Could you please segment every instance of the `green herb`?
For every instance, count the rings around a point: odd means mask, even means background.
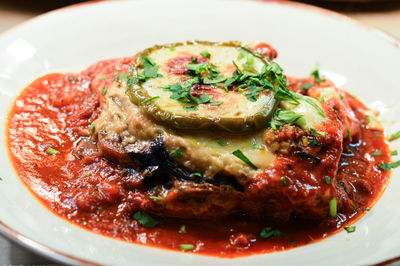
[[[191,175],[201,177],[203,177],[203,174],[202,173],[194,172],[196,173],[192,173]]]
[[[171,157],[180,158],[182,157],[182,153],[179,147],[173,151],[169,154]]]
[[[370,211],[370,208],[362,207],[361,209],[366,211]]]
[[[322,109],[310,98],[308,98],[304,97],[303,99],[309,104],[317,110],[318,114],[325,118],[326,116]]]
[[[136,78],[138,79],[136,80],[143,82],[147,80],[147,79],[161,77],[162,75],[158,73],[158,67],[154,61],[151,58],[144,56],[141,57],[142,61],[143,71],[138,74]]]
[[[352,210],[353,210],[354,213],[357,209],[357,206],[353,206]]]
[[[267,227],[263,229],[262,229],[260,233],[260,235],[261,237],[266,239],[269,238],[273,236],[278,237],[285,237],[286,235],[285,233],[277,229],[272,229],[271,227]]]
[[[308,83],[304,83],[302,86],[303,89],[306,90],[307,90],[315,86],[314,84]]]
[[[366,115],[365,120],[368,124],[370,121],[370,116],[368,115]]]
[[[347,232],[348,233],[352,233],[356,231],[356,226],[352,226],[348,227],[344,227],[344,228]]]
[[[344,98],[345,97],[341,94],[340,93],[339,97],[342,101]]]
[[[260,150],[263,148],[258,144],[254,143],[253,145],[252,143],[252,147],[255,149],[259,149]]]
[[[331,177],[329,176],[325,176],[325,180],[326,184],[329,184],[327,185],[331,184]]]
[[[389,163],[385,162],[379,165],[379,166],[382,170],[387,171],[389,170],[400,166],[400,160],[392,163]]]
[[[171,51],[175,51],[177,49],[173,46],[170,46],[169,49]]]
[[[190,244],[181,244],[180,246],[181,250],[186,251],[192,250],[194,249],[194,245]]]
[[[153,218],[147,213],[143,211],[137,211],[133,216],[134,219],[138,221],[141,225],[147,228],[152,228],[159,224],[160,223]]]
[[[150,199],[155,200],[161,200],[162,198],[158,196],[150,196]]]
[[[46,150],[46,153],[53,155],[56,155],[60,152],[50,147]]]
[[[109,87],[105,86],[102,92],[102,96],[106,96],[105,95],[107,92],[108,88]]]
[[[393,150],[392,152],[391,150],[391,155],[398,155],[398,151],[397,150]]]
[[[347,134],[348,136],[347,137],[350,143],[351,141],[352,143],[351,131],[350,127],[348,127],[347,130]]]
[[[317,131],[317,134],[323,137],[327,136],[326,135],[326,133],[325,132]]]
[[[322,78],[321,80],[320,74],[318,69],[316,69],[312,71],[311,74],[314,78],[314,79],[318,84],[322,83]]]
[[[115,81],[115,75],[119,72],[115,71],[114,71],[112,75],[112,79],[111,80],[112,82]]]
[[[127,78],[127,73],[125,72],[121,72],[118,76],[118,80],[123,81],[121,80],[126,80]]]
[[[285,177],[283,177],[280,179],[284,187],[287,187],[287,183]]]
[[[389,136],[389,141],[392,141],[398,139],[400,136],[400,131],[397,132]]]
[[[202,56],[206,58],[210,59],[211,55],[208,51],[204,50],[206,51],[203,51],[199,54]]]
[[[306,122],[302,115],[296,113],[292,111],[283,109],[278,109],[280,110],[277,110],[273,118],[274,120],[283,122],[287,124],[296,124],[302,127],[306,125]]]
[[[216,102],[211,102],[210,105],[213,106],[218,106],[222,104],[224,102],[220,101],[214,101]]]
[[[221,140],[217,140],[217,143],[222,146],[225,146],[227,144],[225,142]]]
[[[270,122],[270,127],[275,131],[278,129],[277,124],[273,121]]]
[[[91,132],[94,131],[94,130],[96,126],[94,123],[92,123],[89,129]]]
[[[186,111],[197,111],[198,109],[198,107],[194,105],[189,105],[191,106],[185,106],[184,109]]]
[[[103,75],[98,79],[101,81],[105,79],[106,77],[107,79],[107,75]]]
[[[337,202],[336,198],[334,198],[330,200],[329,205],[329,210],[330,216],[335,217],[337,216]]]
[[[88,173],[84,176],[87,177],[88,177],[92,175],[91,173]]]
[[[141,104],[144,104],[153,100],[160,98],[160,96],[156,96],[152,97],[142,101]]]
[[[370,154],[373,156],[378,156],[382,155],[382,151],[381,150],[377,150],[374,152]]]
[[[308,140],[311,147],[314,148],[320,145],[317,140],[316,138],[309,138]]]
[[[317,100],[323,103],[325,102],[324,96],[320,96],[322,97],[318,97]]]
[[[359,178],[360,177],[358,173],[356,172],[353,173],[356,178]]]
[[[254,169],[257,169],[257,166],[256,166],[245,156],[241,150],[235,150],[232,154],[250,166]]]
[[[213,95],[210,95],[206,93],[201,95],[200,95],[199,99],[199,103],[201,104],[210,103],[212,101]]]
[[[149,193],[151,193],[159,186],[153,186],[149,191]]]
[[[314,136],[315,136],[316,132],[317,131],[313,128],[308,129],[310,130],[310,134]]]
[[[179,233],[182,233],[180,234],[185,233],[188,232],[186,230],[186,226],[184,225],[183,224],[180,228]]]

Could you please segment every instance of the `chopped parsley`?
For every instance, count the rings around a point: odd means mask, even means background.
[[[107,78],[109,76],[105,75],[103,75],[98,79],[101,81]]]
[[[318,114],[325,118],[326,116],[324,112],[312,99],[313,98],[303,97],[304,101],[311,105],[313,107],[317,110]]]
[[[219,145],[224,146],[227,144],[223,141],[219,139],[218,138],[217,142]]]
[[[361,209],[366,211],[370,211],[370,208],[362,207]]]
[[[180,244],[180,246],[181,250],[185,251],[189,251],[194,249],[194,245],[192,244]]]
[[[162,75],[158,73],[158,66],[151,58],[144,56],[141,57],[142,61],[143,71],[138,74],[133,82],[136,83],[136,81],[140,81],[143,82],[147,80],[148,79],[153,78],[162,77]]]
[[[46,154],[47,153],[51,155],[56,155],[60,153],[60,152],[50,147],[46,150]]]
[[[206,58],[210,59],[211,55],[208,51],[205,50],[205,51],[200,52],[200,55],[204,57],[205,58]]]
[[[309,138],[308,140],[311,147],[314,148],[320,145],[317,140],[316,138]]]
[[[305,126],[306,122],[302,115],[296,113],[292,111],[283,109],[278,109],[274,115],[273,120],[285,123],[286,124],[296,124],[300,126]],[[278,125],[282,125],[282,123],[279,124],[275,123]]]
[[[253,143],[252,146],[254,149],[258,149],[261,150],[262,148],[259,144]]]
[[[201,177],[203,177],[203,174],[202,173],[194,172],[196,173],[192,173],[191,175]]]
[[[109,87],[105,86],[102,92],[102,96],[105,96],[108,90],[108,88]]]
[[[184,225],[183,224],[180,228],[179,233],[182,233],[180,234],[185,233],[188,232],[186,230],[186,226]]]
[[[280,179],[284,187],[287,187],[287,183],[285,177],[283,177]]]
[[[232,154],[250,166],[254,169],[258,169],[257,166],[256,166],[245,156],[241,150],[235,150]]]
[[[382,151],[381,150],[377,150],[374,152],[370,154],[373,156],[378,156],[382,155]]]
[[[152,228],[159,224],[159,222],[157,221],[147,213],[143,211],[137,211],[133,216],[134,219],[138,221],[141,225],[147,228]]]
[[[325,176],[325,180],[326,184],[329,184],[327,185],[331,184],[331,177],[329,176]]]
[[[285,233],[277,229],[272,229],[271,227],[267,227],[263,229],[262,229],[260,233],[260,236],[263,238],[267,239],[274,236],[277,237],[285,237],[286,235]]]
[[[386,171],[390,171],[389,170],[400,166],[400,160],[398,161],[390,163],[386,162],[385,162],[381,164],[379,164],[379,166],[382,170]]]
[[[93,132],[96,126],[94,123],[92,123],[89,129],[92,133]]]
[[[370,121],[370,116],[368,115],[366,115],[365,119],[366,123],[369,123]]]
[[[400,131],[399,131],[395,133],[391,135],[390,135],[388,140],[391,141],[393,141],[399,138],[400,138]]]
[[[194,105],[189,105],[191,106],[184,106],[184,110],[189,111],[197,111],[198,109],[198,107]]]
[[[319,70],[318,68],[316,69],[311,72],[311,76],[313,76],[315,81],[319,84],[322,83],[323,79],[320,76]]]
[[[305,83],[302,85],[302,89],[307,90],[315,86],[314,84],[309,83]]]
[[[152,97],[142,101],[141,104],[144,104],[153,100],[160,98],[160,96],[156,96]]]
[[[158,196],[150,196],[150,199],[155,200],[161,200],[162,198]]]
[[[335,217],[337,216],[337,202],[336,198],[332,198],[329,203],[329,210],[330,216]]]
[[[175,51],[177,49],[173,46],[170,46],[169,49],[171,51]]]
[[[397,150],[393,150],[392,152],[391,150],[391,155],[394,155],[392,156],[397,155],[398,155],[398,151]]]
[[[121,72],[118,76],[118,80],[122,81],[127,79],[127,73],[125,72]]]
[[[352,226],[348,227],[344,227],[344,228],[347,232],[348,233],[352,233],[356,231],[356,226]]]
[[[169,154],[171,157],[180,158],[182,157],[182,153],[179,147],[173,151]]]

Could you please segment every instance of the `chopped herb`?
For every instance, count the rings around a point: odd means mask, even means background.
[[[210,102],[212,101],[213,95],[210,95],[206,93],[201,95],[200,94],[199,100],[199,104],[211,103]]]
[[[392,152],[391,150],[391,155],[398,155],[398,151],[397,150],[393,150]]]
[[[141,104],[144,104],[153,100],[160,98],[160,96],[156,96],[152,97],[142,101]]]
[[[300,126],[305,126],[306,124],[306,122],[302,115],[296,113],[292,111],[283,109],[278,109],[274,115],[273,119],[279,121],[281,121],[287,124],[296,124]]]
[[[155,200],[161,200],[162,198],[158,196],[150,196],[150,199]]]
[[[344,228],[347,232],[348,233],[352,233],[356,231],[356,226],[352,226],[348,227],[344,227]]]
[[[389,136],[389,141],[392,141],[398,139],[400,136],[400,131],[397,132]]]
[[[387,171],[393,168],[399,167],[400,165],[400,160],[392,163],[389,163],[385,162],[379,165],[379,166],[382,170]]]
[[[149,193],[151,193],[159,186],[153,186],[149,191]]]
[[[194,176],[203,177],[203,174],[201,173],[196,172],[191,174]]]
[[[148,228],[152,228],[159,224],[159,222],[157,221],[147,213],[143,211],[137,211],[133,216],[134,219],[138,221],[141,225]]]
[[[185,105],[184,110],[189,111],[197,111],[198,109],[198,107],[194,105],[189,105],[191,106],[186,106]]]
[[[319,101],[323,103],[325,102],[324,96],[319,97],[317,98],[318,100]]]
[[[208,51],[205,50],[205,51],[200,52],[200,55],[206,58],[210,59],[211,55]]]
[[[352,143],[351,131],[350,127],[348,127],[347,130],[347,137],[350,143],[351,141]]]
[[[182,157],[182,153],[179,147],[178,148],[171,152],[170,155],[171,157],[180,158]]]
[[[245,156],[241,150],[235,150],[232,154],[250,166],[254,169],[257,169],[257,166],[256,166]]]
[[[109,87],[105,86],[102,92],[102,96],[106,96],[105,95],[107,92],[108,88]]]
[[[263,229],[262,229],[260,233],[260,235],[261,237],[266,239],[269,238],[273,236],[278,237],[285,237],[286,235],[285,233],[277,229],[272,229],[271,227],[267,227]]]
[[[158,67],[154,61],[151,58],[144,56],[141,57],[142,61],[143,71],[138,74],[136,78],[139,81],[143,82],[147,80],[147,79],[161,77],[162,75],[158,73]],[[128,80],[128,85],[132,82]]]
[[[317,131],[313,128],[310,128],[310,131],[311,135],[315,136],[316,132]]]
[[[84,176],[87,177],[88,177],[92,175],[91,173],[88,173]]]
[[[339,97],[341,100],[345,98],[344,97],[341,93],[339,96]]]
[[[370,208],[362,207],[361,209],[366,211],[370,211]]]
[[[213,106],[218,106],[222,104],[224,102],[220,101],[214,101],[216,102],[211,102],[210,105]]]
[[[326,116],[323,110],[310,98],[304,98],[306,97],[302,98],[309,104],[317,110],[318,114],[325,118]]]
[[[356,178],[359,178],[360,177],[358,173],[356,172],[353,173]]]
[[[327,136],[326,135],[326,133],[321,131],[317,131],[317,134],[323,137]]]
[[[170,46],[169,49],[171,51],[175,51],[177,49],[173,46]]]
[[[284,187],[287,187],[287,183],[285,177],[283,177],[280,179]]]
[[[186,226],[184,225],[183,224],[180,228],[179,233],[182,233],[180,234],[185,233],[186,233]]]
[[[352,210],[353,210],[354,213],[357,209],[357,206],[353,206]]]
[[[319,73],[319,69],[316,69],[312,71],[311,74],[314,78],[314,79],[319,85],[322,81],[322,80]]]
[[[127,73],[125,72],[121,72],[118,76],[118,80],[123,81],[121,80],[126,80],[127,78]]]
[[[370,116],[368,115],[366,115],[365,120],[368,124],[370,121]]]
[[[331,184],[331,177],[329,176],[325,176],[325,180],[326,184],[329,184],[327,185]]]
[[[105,79],[106,77],[107,79],[107,75],[103,75],[98,79],[101,81]]]
[[[258,144],[254,143],[253,145],[252,143],[252,147],[255,149],[259,149],[260,150],[263,148]]]
[[[270,124],[271,128],[275,131],[278,129],[277,124],[276,126],[275,122],[271,121]]]
[[[329,205],[329,210],[330,216],[335,217],[337,216],[337,202],[336,198],[334,198],[330,200]]]
[[[221,140],[217,140],[217,143],[222,146],[225,146],[227,144],[225,142]]]
[[[302,89],[307,90],[315,86],[314,84],[309,83],[305,83],[302,85]]]
[[[382,151],[381,150],[377,150],[374,152],[370,154],[373,156],[378,156],[382,155]]]
[[[46,150],[46,153],[53,155],[56,155],[60,152],[50,147]]]
[[[320,145],[317,140],[316,138],[309,138],[308,140],[311,147],[314,148]]]
[[[94,130],[96,126],[94,123],[92,123],[89,129],[91,132],[94,131]]]
[[[185,251],[189,251],[194,249],[194,245],[190,244],[181,244],[180,246],[181,250]]]

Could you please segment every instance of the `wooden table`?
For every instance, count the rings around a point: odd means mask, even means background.
[[[359,4],[348,4],[328,1],[306,0],[301,1],[310,4],[316,5],[330,9],[346,15],[358,20],[368,25],[373,26],[388,33],[396,38],[400,39],[400,0],[392,1],[379,1],[379,3]],[[45,12],[62,6],[68,4],[80,1],[44,0],[30,1],[14,0],[2,0],[0,3],[0,34],[16,25]],[[0,264],[51,264],[52,262],[46,259],[36,255],[12,243],[0,236]]]

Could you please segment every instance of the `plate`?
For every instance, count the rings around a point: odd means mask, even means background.
[[[157,44],[195,39],[215,41],[236,40],[262,40],[274,45],[279,52],[278,61],[290,75],[307,76],[318,62],[324,74],[371,106],[381,109],[386,128],[390,133],[400,129],[400,124],[395,121],[400,108],[397,104],[399,97],[400,42],[380,32],[363,26],[343,16],[314,7],[286,2],[238,1],[215,0],[187,1],[138,0],[100,2],[61,9],[38,17],[4,34],[0,39],[0,125],[3,133],[7,108],[14,98],[29,82],[46,73],[58,71],[76,71],[100,60],[131,55],[144,48]],[[10,238],[54,260],[69,264],[90,263],[128,265],[133,263],[151,265],[220,265],[243,264],[254,265],[266,262],[277,265],[317,265],[322,262],[326,265],[361,265],[377,263],[400,255],[400,210],[397,205],[400,200],[400,171],[395,171],[389,186],[374,208],[356,223],[357,231],[351,234],[342,232],[319,242],[288,251],[233,259],[225,259],[168,251],[120,241],[89,232],[53,214],[32,195],[16,175],[9,160],[3,144],[0,150],[1,181],[0,186],[0,231]],[[393,148],[399,148],[399,143],[393,142]]]

